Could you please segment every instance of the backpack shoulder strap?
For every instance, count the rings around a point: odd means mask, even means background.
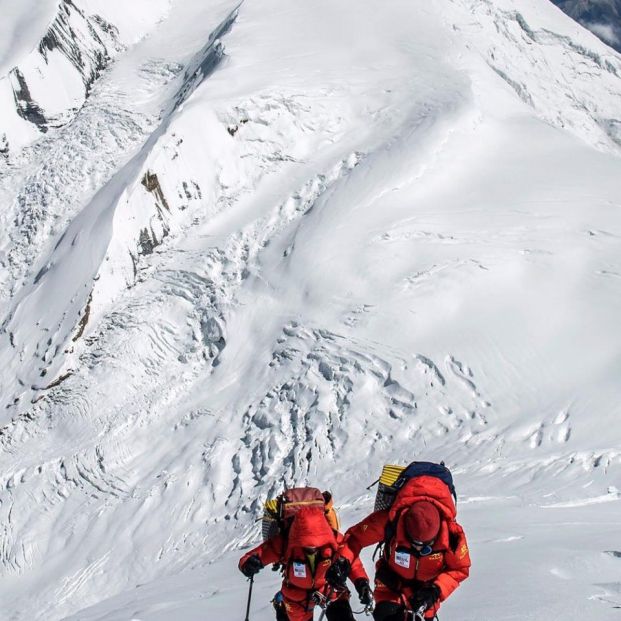
[[[461,540],[463,536],[463,530],[461,526],[454,520],[448,523],[449,535],[449,545],[452,552],[456,552]]]
[[[403,512],[407,510],[407,506],[399,511],[393,519],[388,521],[385,526],[384,535],[383,541],[378,544],[376,551],[381,548],[382,553],[388,552],[390,555],[390,542],[395,536],[397,532],[397,525],[400,518]]]

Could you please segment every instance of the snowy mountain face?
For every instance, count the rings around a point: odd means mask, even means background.
[[[594,33],[609,45],[621,52],[621,0],[553,0],[555,4],[568,14]]]
[[[2,27],[0,136],[6,135],[0,166],[0,274],[2,309],[0,346],[0,620],[240,619],[247,586],[235,566],[242,549],[257,541],[262,501],[288,483],[332,489],[347,527],[371,511],[373,490],[366,489],[386,462],[445,459],[457,479],[459,518],[471,539],[473,575],[442,610],[442,620],[616,619],[621,601],[619,527],[621,488],[621,332],[617,329],[621,303],[621,57],[545,0],[456,0],[433,3],[316,0],[296,4],[280,0],[179,0],[127,3],[69,0],[23,4]],[[257,580],[252,620],[267,621],[279,577],[266,570]]]
[[[7,9],[13,18],[14,32],[5,24],[6,36],[0,59],[0,148],[5,157],[29,144],[51,128],[60,127],[72,119],[83,104],[99,74],[124,47],[125,41],[134,39],[136,33],[153,25],[153,17],[163,16],[168,0],[159,0],[149,3],[145,1],[134,3],[135,7],[128,10],[122,9],[119,3],[104,3],[99,0],[61,0],[57,2],[46,1],[41,3],[23,2],[20,7],[6,1]],[[127,18],[135,11],[147,16],[133,22]],[[32,14],[36,17],[35,24],[30,23]],[[119,21],[118,17],[121,12],[127,14]],[[119,27],[109,20],[118,21]],[[47,17],[49,22],[42,21]]]

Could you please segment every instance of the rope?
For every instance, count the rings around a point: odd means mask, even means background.
[[[352,613],[355,615],[360,615],[364,614],[368,616],[372,614],[374,607],[372,603],[371,605],[367,606],[363,609],[359,611],[353,611],[352,609]]]

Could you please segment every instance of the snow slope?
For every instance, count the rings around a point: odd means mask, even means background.
[[[8,20],[3,27],[3,48],[0,52],[0,152],[6,159],[53,128],[61,127],[74,117],[88,96],[94,83],[113,57],[123,49],[126,44],[136,42],[163,17],[169,7],[170,0],[138,0],[130,4],[128,8],[118,0],[104,3],[93,0],[60,0],[56,2],[21,3],[19,7],[7,2]]]
[[[544,0],[419,4],[314,0],[306,3],[178,0],[163,24],[125,53],[97,83],[86,104],[67,126],[24,151],[20,167],[4,165],[0,188],[3,201],[2,271],[5,313],[0,340],[2,423],[0,430],[0,595],[6,619],[217,619],[240,615],[246,586],[234,567],[241,548],[256,540],[261,501],[287,483],[315,483],[335,491],[347,526],[371,510],[371,493],[365,490],[386,460],[404,462],[415,457],[446,460],[458,479],[461,518],[470,535],[475,566],[472,578],[447,606],[442,619],[616,619],[619,598],[617,528],[620,496],[620,291],[621,188],[619,184],[621,58]],[[276,576],[261,576],[256,619],[267,619]]]

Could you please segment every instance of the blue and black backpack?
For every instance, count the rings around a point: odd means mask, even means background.
[[[398,493],[408,480],[421,476],[432,476],[437,478],[444,482],[449,489],[456,503],[457,497],[452,475],[450,471],[443,462],[438,464],[433,462],[413,461],[408,466],[388,465],[384,466],[380,477],[377,482],[379,483],[376,495],[374,510],[386,510],[391,507]]]

